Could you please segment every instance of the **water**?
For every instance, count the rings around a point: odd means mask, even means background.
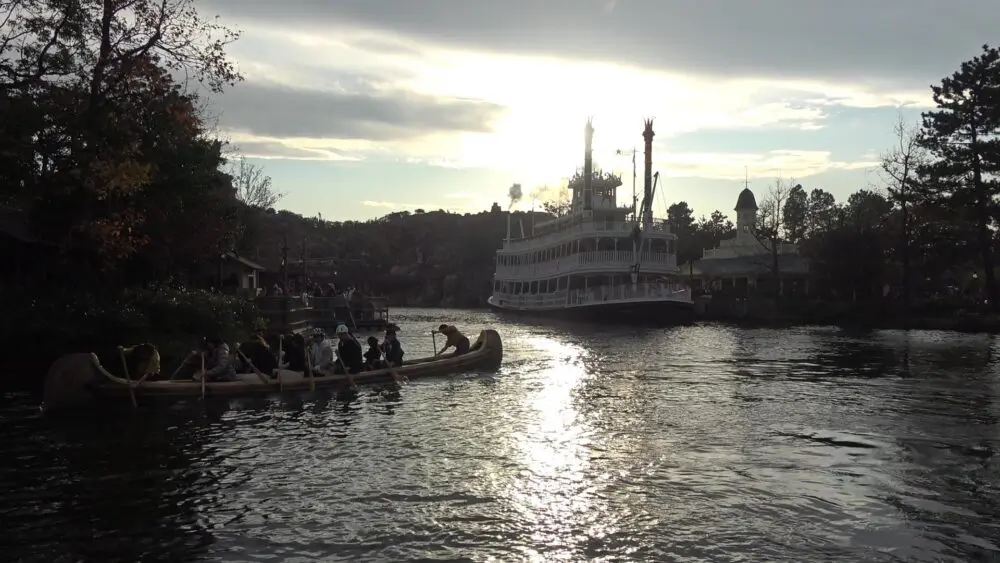
[[[506,340],[502,373],[411,382],[396,401],[369,396],[345,407],[322,396],[182,404],[166,410],[103,414],[71,424],[38,417],[34,399],[8,396],[0,408],[0,491],[0,550],[12,561],[399,561],[419,559],[465,561],[971,561],[1000,560],[1000,521],[997,342],[993,337],[925,332],[850,333],[834,329],[748,330],[711,326],[663,330],[505,323],[487,313],[409,310],[397,317],[410,357],[430,352],[429,328],[446,319],[464,328],[495,325]]]

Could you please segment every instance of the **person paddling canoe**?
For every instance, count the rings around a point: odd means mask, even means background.
[[[454,326],[445,324],[441,324],[437,331],[431,331],[444,335],[446,338],[444,345],[440,351],[435,353],[435,357],[443,354],[448,348],[453,347],[455,348],[454,356],[462,355],[469,352],[470,348],[470,340],[465,336]]]

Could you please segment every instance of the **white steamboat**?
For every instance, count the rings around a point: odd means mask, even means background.
[[[593,126],[591,120],[586,124],[584,168],[568,182],[572,195],[568,214],[532,226],[529,235],[521,228],[521,238],[512,238],[509,219],[506,239],[497,254],[493,291],[487,302],[494,310],[557,317],[580,317],[595,320],[672,324],[690,322],[694,311],[690,289],[682,283],[676,256],[676,239],[667,222],[653,219],[652,207],[658,175],[652,175],[652,120],[646,120],[643,134],[645,150],[643,198],[640,206],[618,207],[616,190],[623,184],[619,175],[593,170],[592,157]]]

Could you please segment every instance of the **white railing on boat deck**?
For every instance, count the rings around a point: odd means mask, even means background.
[[[625,271],[635,263],[635,254],[630,250],[619,250],[615,251],[596,251],[579,253],[552,259],[544,262],[532,264],[508,265],[497,264],[496,277],[508,279],[522,277],[538,278],[573,273],[599,272],[609,269]],[[652,273],[674,273],[677,267],[676,255],[663,252],[645,252],[640,254],[640,270]]]
[[[625,237],[630,236],[636,223],[631,222],[620,222],[588,221],[556,232],[531,238],[517,239],[503,242],[503,250],[525,250],[559,243],[577,239],[582,235]],[[646,235],[662,239],[673,238],[669,225],[666,221],[656,219]]]
[[[644,284],[623,284],[612,286],[601,286],[593,288],[573,290],[563,290],[542,294],[514,294],[494,293],[494,301],[498,306],[529,309],[534,308],[554,308],[614,302],[645,301],[674,301],[691,303],[691,289],[680,284],[646,283]]]

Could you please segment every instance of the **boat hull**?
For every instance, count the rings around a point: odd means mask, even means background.
[[[599,303],[572,307],[545,309],[517,309],[498,306],[489,299],[488,304],[491,309],[504,315],[540,318],[621,324],[639,324],[655,326],[670,326],[692,324],[695,319],[693,303],[666,300]]]
[[[80,407],[86,404],[111,400],[128,403],[139,402],[165,398],[250,397],[277,393],[322,390],[340,391],[346,389],[351,381],[344,375],[309,377],[302,373],[280,370],[271,377],[254,374],[240,374],[237,381],[219,382],[205,382],[187,380],[131,382],[108,373],[100,364],[95,355],[89,354],[86,359],[86,364],[80,363],[74,373],[67,372],[63,377],[51,370],[47,378],[45,407],[47,411],[59,410],[62,405]],[[356,385],[372,385],[396,381],[397,377],[403,380],[433,377],[471,371],[497,371],[502,363],[503,347],[499,334],[493,330],[483,330],[480,335],[478,348],[460,356],[434,357],[409,361],[399,368],[367,371],[350,376]],[[86,382],[79,372],[86,369],[94,371]],[[60,380],[71,382],[60,386]]]

